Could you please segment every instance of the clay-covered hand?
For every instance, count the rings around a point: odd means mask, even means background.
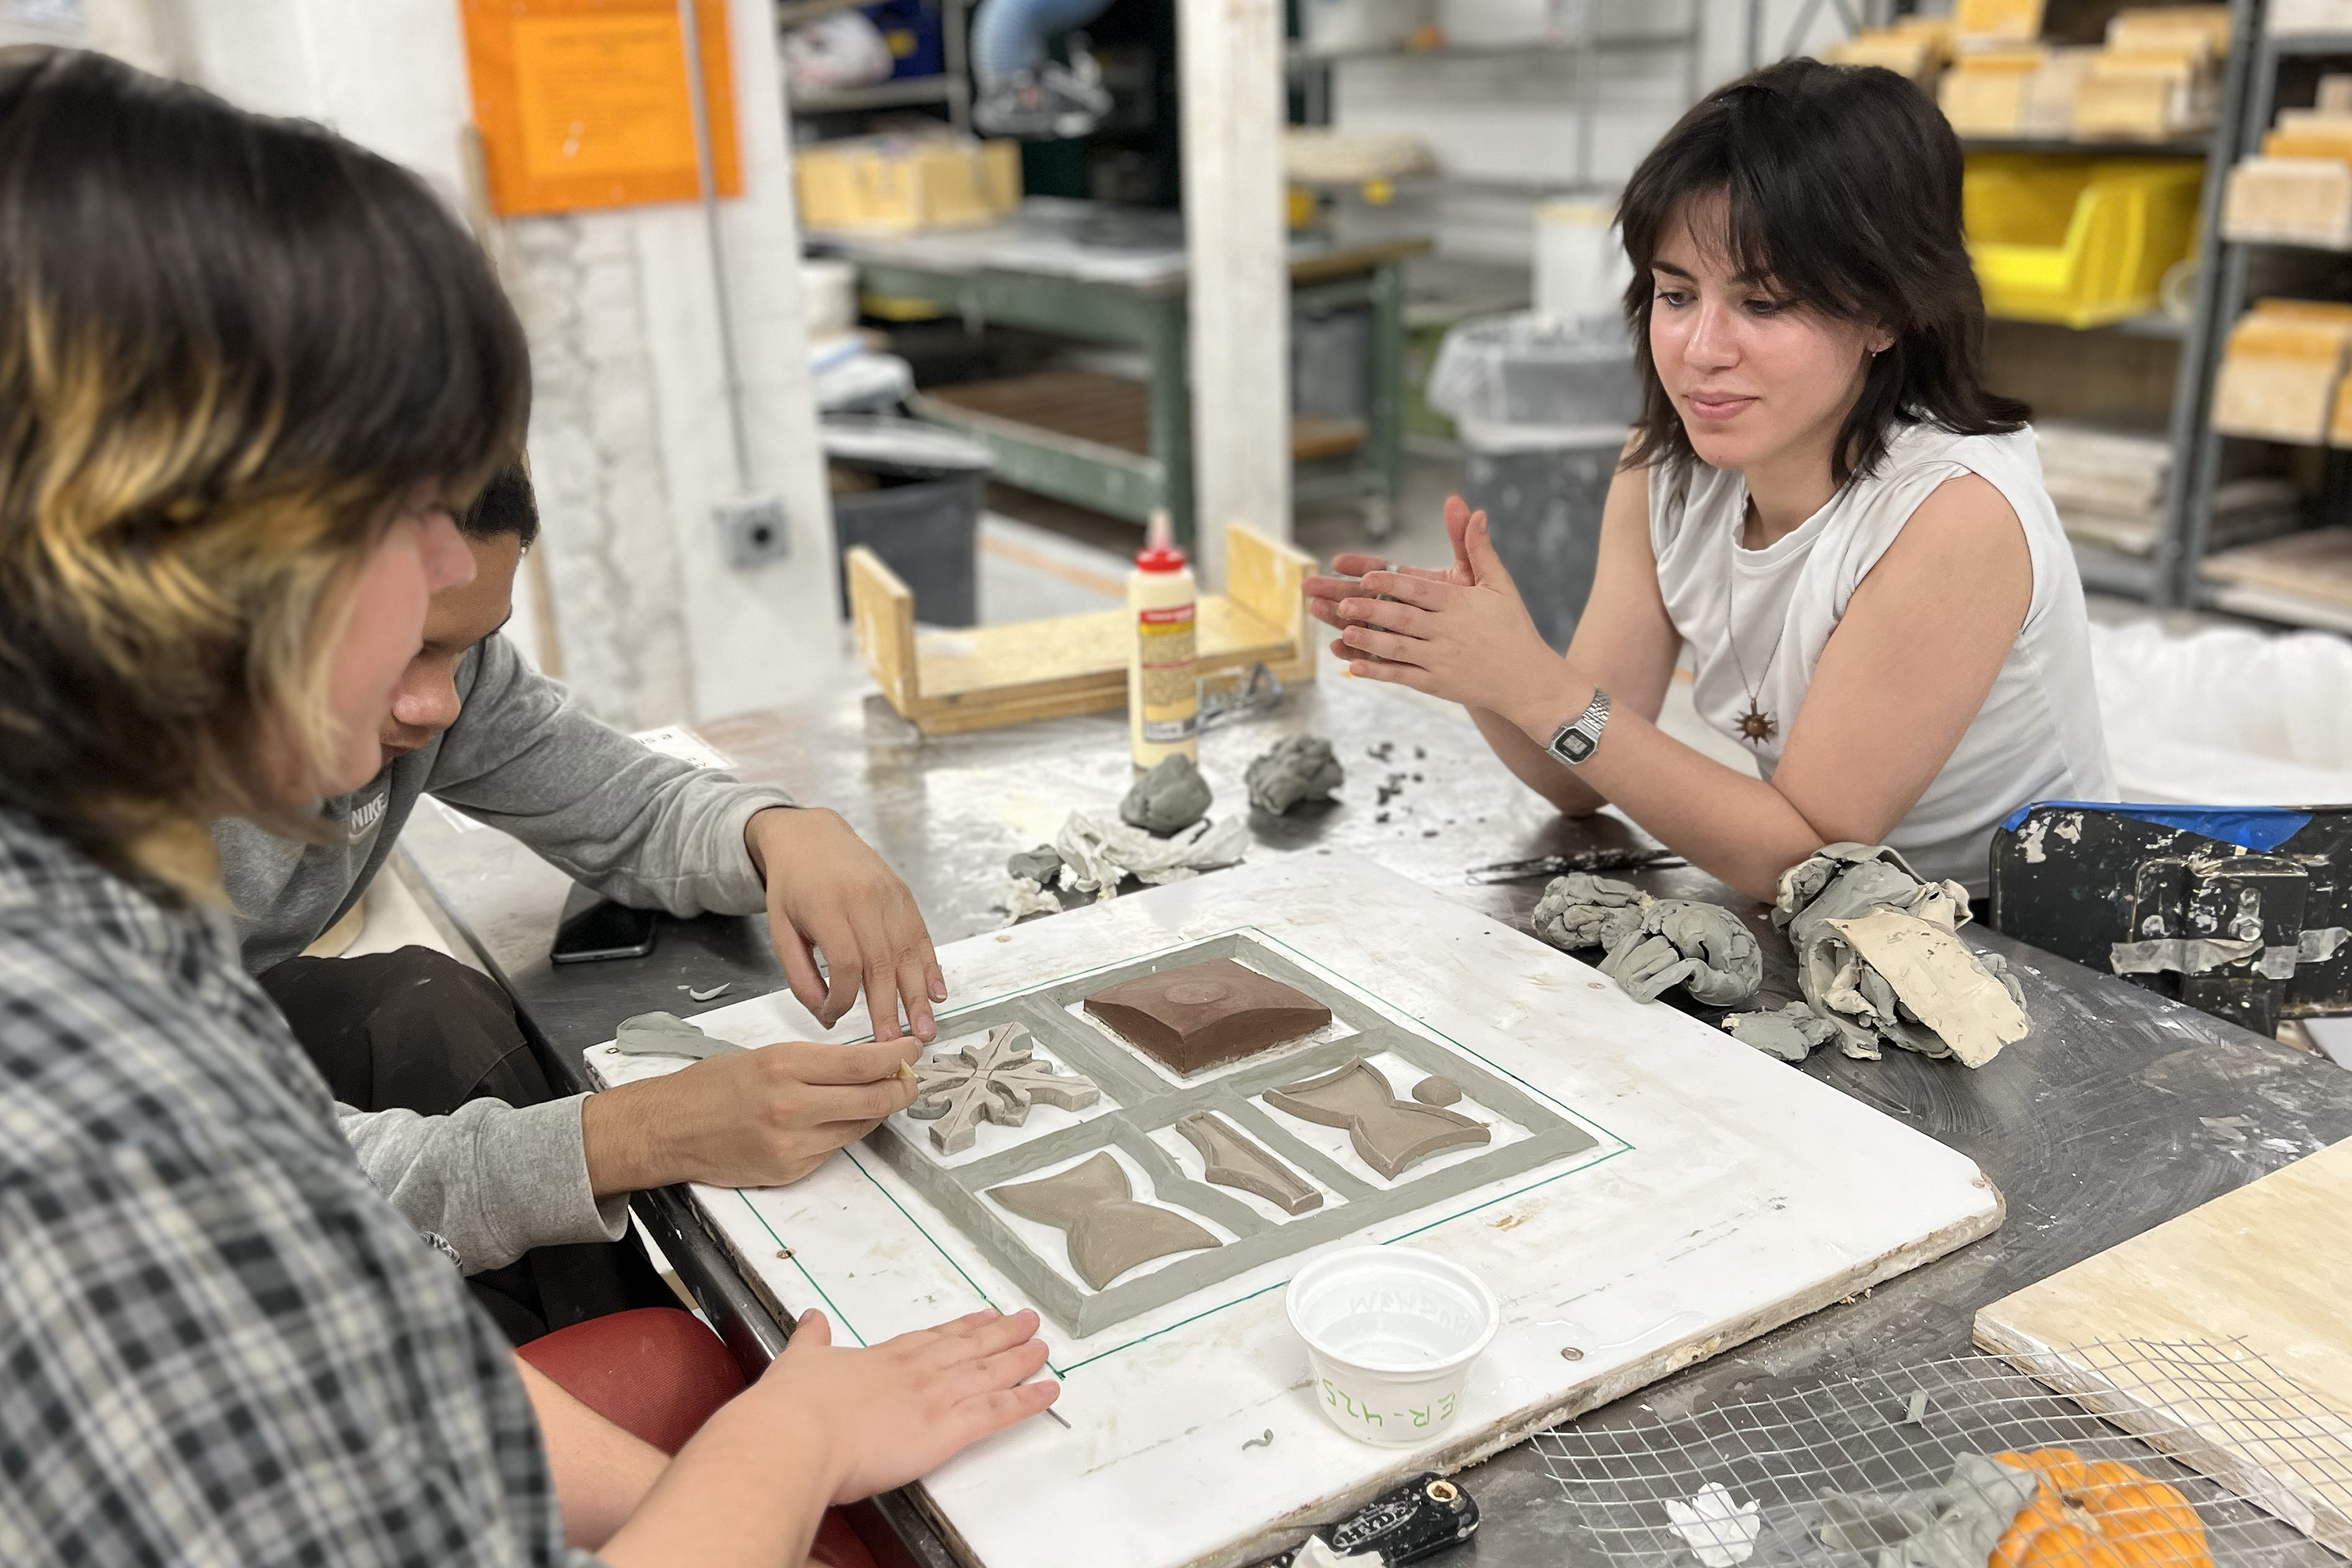
[[[877,1040],[900,1038],[900,1009],[913,1036],[927,1042],[937,1037],[932,1005],[946,999],[946,988],[925,923],[906,884],[835,813],[819,808],[773,808],[754,814],[744,830],[747,847],[766,885],[772,942],[795,998],[829,1028],[846,1013],[863,990]],[[827,970],[821,975],[814,958],[822,952]]]
[[[1303,583],[1308,613],[1328,625],[1342,628],[1350,623],[1339,614],[1339,604],[1345,599],[1361,596],[1360,578],[1367,573],[1388,572],[1468,587],[1475,580],[1462,538],[1470,512],[1457,496],[1450,498],[1444,514],[1454,559],[1448,567],[1432,568],[1395,564],[1383,557],[1361,553],[1340,553],[1332,560],[1332,575],[1308,575]]]
[[[1058,1395],[1058,1383],[1025,1381],[1045,1365],[1048,1348],[1036,1337],[1037,1315],[1025,1310],[1010,1315],[985,1310],[861,1349],[834,1347],[824,1315],[814,1310],[802,1313],[784,1350],[743,1399],[760,1402],[759,1415],[803,1425],[820,1442],[835,1504],[852,1502],[916,1480],[977,1439],[1045,1410]]]
[[[1571,699],[1559,658],[1538,633],[1508,573],[1494,552],[1484,512],[1469,514],[1462,538],[1472,582],[1466,584],[1392,572],[1370,572],[1360,580],[1360,595],[1338,601],[1337,613],[1347,624],[1331,647],[1355,676],[1391,681],[1444,699],[1494,711],[1524,727],[1558,711],[1570,713],[1591,699],[1589,686]],[[1457,497],[1448,502],[1449,518],[1462,505]]]
[[[771,1186],[794,1182],[815,1169],[834,1151],[866,1135],[884,1118],[911,1104],[916,1087],[909,1068],[920,1049],[914,1042],[903,1040],[847,1045],[790,1041],[752,1050],[727,1051],[657,1078],[628,1083],[588,1097],[583,1108],[583,1143],[592,1189],[599,1197],[687,1181],[722,1186]]]
[[[1565,952],[1597,946],[1612,948],[1627,934],[1639,931],[1647,900],[1633,884],[1579,871],[1555,879],[1547,888],[1531,916],[1535,935]]]

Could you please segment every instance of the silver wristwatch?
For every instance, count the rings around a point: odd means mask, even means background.
[[[1586,762],[1595,752],[1609,714],[1610,698],[1606,691],[1596,688],[1591,702],[1579,717],[1560,726],[1546,747],[1549,754],[1567,765],[1575,766]]]

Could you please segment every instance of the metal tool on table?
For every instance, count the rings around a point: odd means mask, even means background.
[[[1257,711],[1269,710],[1280,705],[1285,689],[1282,680],[1261,660],[1243,668],[1201,679],[1198,729],[1203,731]]]
[[[1591,873],[1687,865],[1687,861],[1669,849],[1615,847],[1555,854],[1472,868],[1465,874],[1465,880],[1475,886],[1546,879],[1578,872]]]
[[[1402,1568],[1470,1539],[1479,1526],[1479,1507],[1465,1490],[1433,1471],[1423,1473],[1380,1496],[1349,1516],[1319,1530],[1300,1549],[1274,1561],[1279,1568],[1318,1568],[1332,1562],[1356,1568]]]

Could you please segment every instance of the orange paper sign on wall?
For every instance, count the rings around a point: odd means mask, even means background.
[[[476,123],[481,135],[491,207],[508,216],[696,199],[698,195],[693,107],[681,20],[676,0],[461,0]],[[713,190],[730,196],[740,191],[725,0],[694,0],[694,16],[709,132]]]

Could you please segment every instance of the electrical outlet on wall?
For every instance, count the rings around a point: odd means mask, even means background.
[[[745,569],[786,558],[790,550],[790,531],[784,506],[781,497],[765,496],[715,503],[712,514],[719,532],[724,558],[731,567]]]

